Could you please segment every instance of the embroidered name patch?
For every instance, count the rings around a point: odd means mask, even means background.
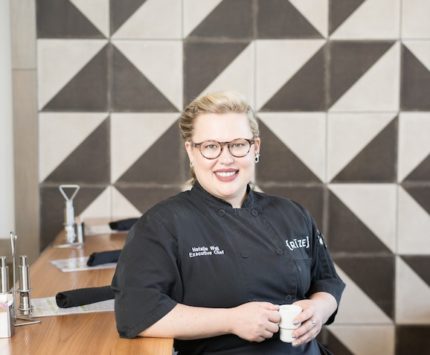
[[[220,247],[218,246],[212,246],[214,245],[207,247],[206,246],[192,247],[190,252],[189,253],[189,258],[204,256],[223,255],[224,255],[224,250],[220,249]]]
[[[292,252],[294,249],[301,248],[309,248],[309,236],[305,236],[307,237],[299,238],[294,238],[291,240],[286,240],[286,245]]]

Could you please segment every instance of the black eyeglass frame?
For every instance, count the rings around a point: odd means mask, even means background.
[[[230,154],[234,157],[239,158],[244,157],[249,154],[252,145],[255,144],[255,139],[240,138],[236,138],[236,139],[226,142],[221,142],[214,140],[208,140],[197,143],[191,141],[192,146],[196,148],[199,148],[199,150],[202,156],[206,159],[211,160],[219,158],[219,157],[222,153],[225,145],[227,145]],[[206,143],[208,142],[213,142],[219,144],[221,147],[219,154],[215,157],[211,158],[206,157],[203,153],[201,149],[202,144]],[[244,140],[248,142],[249,143],[249,147],[247,152],[243,155],[236,155],[231,152],[230,144],[238,140]]]

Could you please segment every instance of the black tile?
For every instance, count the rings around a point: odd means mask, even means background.
[[[289,80],[281,87],[278,91],[259,111],[323,111],[327,108],[326,101],[326,62],[325,47],[323,47]]]
[[[109,183],[110,179],[110,168],[109,129],[109,119],[106,119],[67,157],[61,163],[45,180],[45,182],[82,184],[83,183]]]
[[[333,179],[334,182],[396,182],[397,154],[397,136],[398,122],[397,118],[391,121],[381,132],[358,153],[356,157],[341,170]]]
[[[120,0],[122,1],[114,0],[110,0],[110,24],[111,34],[113,34],[118,30],[120,26],[124,24],[136,10],[140,8],[142,4],[146,3],[146,0]]]
[[[385,314],[393,319],[394,311],[394,302],[395,264],[394,256],[338,256],[334,255],[334,260],[339,267],[369,296],[374,303],[378,305]]]
[[[43,109],[45,111],[108,111],[108,46],[105,46],[47,103]]]
[[[248,42],[234,43],[195,42],[190,42],[184,41],[184,102],[188,103],[200,94],[248,45]]]
[[[405,183],[401,185],[414,199],[424,210],[426,210],[429,215],[430,215],[430,186],[410,185],[412,184]]]
[[[288,1],[282,0],[258,0],[257,31],[257,38],[264,39],[293,38],[322,38],[322,36],[308,20],[303,16],[301,12]]]
[[[364,0],[329,0],[329,33],[332,34],[350,15],[354,13],[357,8],[366,1]]]
[[[328,328],[327,333],[327,342],[328,343],[324,344],[333,354],[340,355],[353,355],[353,351],[352,353],[332,332]]]
[[[396,328],[396,355],[428,354],[430,347],[430,325],[397,325]]]
[[[430,154],[428,154],[426,158],[403,180],[405,182],[419,182],[430,181]]]
[[[421,278],[430,288],[430,255],[403,255],[402,258]]]
[[[185,182],[186,178],[187,164],[183,144],[179,134],[179,129],[176,121],[124,174],[118,180],[118,182],[152,183],[165,184],[174,184],[178,185]]]
[[[279,186],[267,185],[267,187],[264,183],[258,185],[265,193],[269,194],[288,198],[299,203],[307,209],[308,209],[311,214],[314,218],[317,224],[322,231],[323,227],[323,211],[324,191],[324,187],[322,184],[318,186]]]
[[[187,38],[223,38],[236,39],[241,38],[252,39],[253,35],[253,30],[252,26],[253,22],[253,18],[252,1],[246,0],[229,0],[227,1],[222,1],[191,33]]]
[[[37,34],[38,38],[104,38],[103,34],[68,0],[37,0],[36,3],[37,29]]]
[[[387,52],[394,42],[390,41],[329,41],[330,54],[329,75],[329,91],[330,95],[329,99],[330,107],[364,74]]]
[[[147,187],[127,186],[119,184],[115,184],[115,187],[142,213],[146,212],[146,211],[157,203],[166,199],[180,192],[180,187]]]
[[[430,102],[429,98],[430,86],[430,72],[409,49],[402,45],[401,74],[401,110],[421,110],[426,111],[430,110]]]
[[[40,198],[41,202],[40,211],[41,224],[40,237],[40,250],[42,250],[57,236],[59,232],[63,230],[65,201],[58,188],[61,183],[56,186],[40,186]],[[88,187],[82,186],[75,197],[73,203],[75,214],[76,217],[81,213],[103,192],[107,185],[101,185],[99,186]]]
[[[113,65],[111,98],[113,111],[118,112],[128,112],[132,111],[143,112],[176,112],[177,110],[171,102],[119,51],[113,46]]]
[[[371,230],[334,194],[330,190],[329,195],[329,220],[327,234],[331,251],[353,254],[372,253],[391,255],[391,252]]]
[[[260,162],[256,166],[257,185],[272,182],[278,182],[282,183],[289,182],[321,182],[317,176],[281,141],[276,136],[260,119],[260,136],[262,141]]]

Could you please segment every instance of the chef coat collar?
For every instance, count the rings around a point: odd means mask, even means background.
[[[191,192],[196,194],[207,201],[211,206],[218,208],[228,208],[232,209],[231,204],[220,198],[214,196],[208,192],[201,186],[197,180],[196,180],[191,190]],[[248,183],[246,192],[246,196],[241,208],[251,208],[254,206],[255,198],[254,194]]]

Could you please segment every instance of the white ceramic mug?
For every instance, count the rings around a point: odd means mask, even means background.
[[[280,337],[281,341],[288,342],[292,343],[293,339],[292,334],[294,330],[298,328],[301,324],[293,325],[293,321],[296,317],[298,315],[302,312],[302,307],[295,305],[281,305],[279,311],[281,316],[281,320],[279,325],[280,329]]]

